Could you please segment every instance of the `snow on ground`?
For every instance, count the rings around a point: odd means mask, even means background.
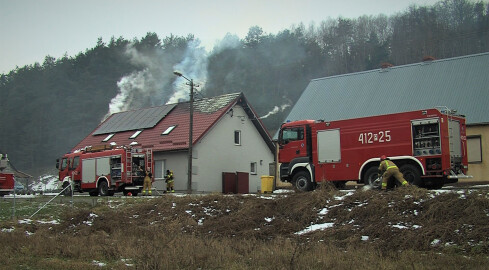
[[[31,189],[37,192],[43,191],[44,193],[57,190],[59,181],[56,175],[45,175],[40,177],[38,183],[34,184]],[[330,210],[335,207],[342,206],[345,198],[353,195],[356,191],[348,190],[341,190],[339,195],[333,197],[333,200],[338,202],[337,204],[333,204],[318,210],[319,219],[322,220],[324,216],[326,216]],[[313,232],[319,230],[323,230],[334,227],[334,223],[328,223],[316,224],[312,224],[306,228],[294,234],[301,235]],[[286,196],[289,193],[294,193],[295,191],[291,189],[278,189],[273,192],[273,195],[255,194],[248,194],[248,196],[257,196],[263,199],[275,199],[277,195],[282,194]],[[447,193],[459,193],[462,199],[463,199],[465,195],[464,191],[456,190],[452,190],[448,187],[440,189],[432,190],[430,192],[432,197]],[[403,230],[406,229],[418,229],[422,227],[415,224],[403,224],[399,223],[397,224],[390,224],[391,227]],[[89,227],[97,216],[95,215],[91,215],[89,219],[86,223]],[[266,217],[264,222],[271,223],[276,217]],[[487,187],[488,185],[476,185],[471,188],[476,188]],[[365,235],[361,237],[363,241],[368,241],[369,236]],[[203,225],[204,219],[199,220],[199,225]],[[171,194],[177,196],[186,196],[186,194]],[[25,197],[28,196],[34,197],[34,195],[16,195]],[[186,210],[188,214],[192,215],[192,210]],[[30,222],[30,220],[22,220],[18,223],[26,222]],[[416,215],[419,213],[415,210],[413,214]],[[410,195],[406,195],[406,199],[411,197]],[[6,195],[10,197],[14,195]],[[360,204],[357,206],[361,206],[364,204]],[[176,208],[174,204],[172,208]],[[360,190],[365,192],[365,189]]]
[[[334,223],[324,223],[322,224],[314,224],[301,231],[295,233],[296,235],[300,235],[308,233],[319,230],[323,230],[327,228],[332,228],[334,225]]]
[[[48,191],[52,191],[58,189],[58,185],[59,181],[57,176],[53,175],[44,175],[39,177],[38,181],[33,186],[32,184],[31,190],[39,192],[41,191],[45,192]]]
[[[35,180],[35,183],[30,186],[28,194],[25,194],[26,189],[22,194],[17,193],[17,194],[12,193],[4,196],[4,197],[9,198],[17,197],[20,198],[33,198],[41,192],[46,195],[51,194],[56,195],[59,191],[58,185],[59,181],[57,176],[51,175],[44,175],[39,177],[39,179]],[[31,194],[31,191],[33,191],[33,194]]]

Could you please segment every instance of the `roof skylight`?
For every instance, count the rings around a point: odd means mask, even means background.
[[[160,135],[167,135],[178,125],[174,125],[169,127]]]

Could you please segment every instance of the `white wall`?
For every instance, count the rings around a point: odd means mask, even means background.
[[[261,175],[269,175],[269,163],[273,163],[273,154],[270,150],[241,106],[236,105],[233,109],[232,114],[228,113],[222,117],[219,121],[206,135],[200,142],[195,145],[193,166],[197,170],[197,174],[193,176],[193,181],[200,191],[211,192],[222,192],[222,172],[250,172],[251,162],[257,162],[257,174],[249,174],[249,192],[256,192],[261,188]],[[241,145],[237,146],[234,141],[234,134],[235,130],[241,131]]]
[[[188,161],[187,157],[188,151],[181,151],[183,152],[161,153],[155,153],[154,158],[155,162],[163,160],[164,162],[164,173],[167,170],[172,170],[174,174],[175,186],[175,190],[187,190],[187,167]],[[158,190],[166,190],[166,182],[162,179],[155,179],[155,181],[152,186]]]

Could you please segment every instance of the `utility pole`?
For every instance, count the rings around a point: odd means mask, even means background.
[[[189,79],[186,77],[181,73],[177,71],[172,72],[177,76],[182,77],[188,81],[187,85],[191,86],[190,87],[190,91],[189,112],[189,137],[188,160],[188,172],[187,189],[187,193],[190,194],[192,193],[192,165],[193,137],[193,113],[194,93],[194,87],[199,87],[199,85],[194,85],[193,79]]]
[[[188,160],[188,176],[187,189],[187,193],[190,194],[192,193],[192,164],[193,136],[193,113],[194,91],[194,86],[193,79],[191,79],[190,82],[190,97],[189,106],[190,114],[189,112],[190,117],[189,122],[189,139]]]

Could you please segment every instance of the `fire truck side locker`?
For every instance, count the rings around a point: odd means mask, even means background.
[[[341,156],[340,133],[340,129],[332,129],[330,130],[322,130],[317,132],[318,156],[318,163],[332,163],[341,161]]]
[[[82,160],[82,183],[94,183],[96,179],[95,180],[96,176],[95,172],[96,168],[96,159],[92,158],[93,159],[86,159]]]

